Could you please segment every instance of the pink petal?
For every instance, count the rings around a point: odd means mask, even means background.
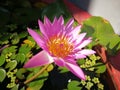
[[[74,22],[74,19],[72,18],[67,22],[65,27],[67,27],[64,29],[71,30],[72,26]]]
[[[73,57],[72,58],[68,58],[64,59],[67,63],[75,64],[76,63],[76,59],[75,61]]]
[[[54,25],[57,21],[57,17],[55,16],[53,23],[53,27]]]
[[[44,23],[46,27],[50,28],[52,24],[50,20],[45,16],[44,19]]]
[[[54,19],[52,27],[50,28],[51,32],[50,30],[52,36],[57,35],[60,31],[61,33],[61,29],[62,31],[64,26],[62,25],[64,25],[64,21],[62,17],[60,17],[58,22],[56,18]],[[60,20],[60,18],[61,18],[61,19]]]
[[[80,53],[76,53],[78,54],[75,54],[75,59],[79,59],[86,58],[86,55]]]
[[[82,70],[77,64],[74,64],[68,63],[66,61],[65,65],[72,73],[78,77],[83,80],[85,80],[85,76]]]
[[[58,24],[63,25],[64,23],[64,21],[63,16],[60,16],[57,23],[60,23]]]
[[[65,61],[63,59],[57,58],[55,59],[54,60],[55,64],[62,67],[65,66]]]
[[[83,40],[81,44],[80,42],[80,45],[75,48],[80,49],[84,47],[90,43],[92,41],[90,37],[89,39]]]
[[[28,68],[40,66],[51,63],[53,62],[53,58],[45,51],[44,50],[40,52],[31,58],[24,66],[24,68]]]
[[[39,27],[42,34],[46,37],[48,37],[48,32],[49,34],[48,28],[47,30],[43,23],[39,20],[38,21]]]
[[[68,31],[67,33],[70,35],[71,35],[72,38],[78,40],[76,39],[80,39],[75,37],[80,36],[78,35],[80,31],[80,27],[82,26],[78,26],[76,27],[75,28]]]
[[[86,58],[87,55],[88,57],[88,55],[96,53],[95,51],[86,49],[84,49],[79,51],[75,54],[75,58],[78,59]]]
[[[84,49],[79,52],[77,52],[85,55],[88,55],[96,53],[94,50]]]
[[[86,35],[86,33],[82,33],[78,35],[74,38],[76,39],[76,44],[82,43],[81,42],[84,38]]]
[[[76,26],[73,31],[74,34],[78,35],[80,31],[81,26],[79,25],[80,26]]]
[[[39,34],[32,30],[33,29],[28,28],[28,31],[29,33],[37,43],[40,47],[43,47],[44,45],[44,40]]]

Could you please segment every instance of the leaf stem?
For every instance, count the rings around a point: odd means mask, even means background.
[[[36,78],[46,70],[50,64],[48,64],[44,66],[40,71],[30,78],[25,81],[24,80],[24,84],[26,84],[30,82]]]

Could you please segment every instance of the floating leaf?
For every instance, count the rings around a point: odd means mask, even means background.
[[[0,57],[0,66],[2,66],[5,62],[5,57],[6,56],[2,55]]]
[[[17,72],[16,74],[17,78],[21,79],[25,79],[25,76],[23,75],[26,71],[26,69],[22,68],[20,68]]]
[[[98,62],[100,63],[96,63],[95,66],[96,71],[94,72],[99,73],[104,73],[106,70],[106,66],[102,63]]]
[[[19,43],[20,40],[18,35],[19,34],[15,33],[13,34],[12,34],[10,38],[11,38],[11,40],[12,44],[16,44]]]
[[[24,42],[24,43],[29,45],[30,47],[34,47],[35,46],[35,42],[33,42],[27,39],[27,40],[22,41]]]
[[[39,89],[43,87],[41,86],[43,86],[46,79],[47,79],[48,73],[47,71],[43,71],[45,72],[43,73],[37,78],[36,79],[38,80],[35,80],[30,83],[29,84],[28,86],[33,90],[41,90]],[[33,76],[33,75],[34,74],[30,75]],[[36,74],[36,73],[35,72],[35,74]]]
[[[58,67],[58,68],[60,71],[60,73],[64,73],[69,71],[67,68],[63,67]]]
[[[8,44],[9,42],[9,40],[7,39],[9,39],[11,34],[7,33],[3,34],[0,38],[0,44]]]
[[[87,32],[88,37],[89,36],[92,36],[95,41],[94,44],[98,43],[103,45],[107,47],[108,51],[112,54],[115,54],[120,48],[120,37],[116,34],[115,34],[113,29],[111,25],[108,21],[101,17],[98,17],[94,16],[90,18],[83,22],[82,32]]]
[[[49,72],[53,70],[54,67],[53,64],[50,64],[46,70]]]
[[[85,59],[81,59],[77,61],[79,65],[80,64],[81,65],[85,63]]]
[[[69,82],[67,87],[68,89],[69,90],[81,90],[83,88],[79,86],[80,84],[80,82],[76,81],[72,81],[70,82]]]
[[[15,59],[19,62],[17,63],[21,62],[19,63],[24,63],[24,62],[26,58],[24,53],[19,53],[15,56],[17,57]]]
[[[3,82],[4,78],[5,80],[6,75],[6,71],[4,69],[0,69],[0,82]]]
[[[15,85],[12,89],[11,87],[11,90],[18,90],[19,86],[19,84]]]
[[[31,49],[32,48],[27,45],[28,44],[23,44],[19,49],[19,53],[24,53],[25,55],[29,53]]]
[[[9,70],[13,70],[17,65],[17,61],[15,60],[11,60],[13,61],[8,62],[5,67],[5,68],[9,68]]]
[[[24,38],[29,34],[25,31],[22,32],[18,34],[18,35],[20,39],[23,38]]]
[[[33,90],[40,90],[40,87],[41,89],[44,84],[45,79],[46,80],[48,76],[48,72],[46,71],[45,71],[40,75],[39,75],[35,80],[30,83],[28,83],[29,88],[31,88]],[[43,68],[41,67],[37,67],[33,68],[27,68],[27,70],[29,70],[31,72],[27,77],[26,79],[29,79],[30,78],[37,73]]]
[[[17,46],[11,46],[6,48],[2,51],[2,53],[3,55],[9,53],[15,53],[17,49],[16,50]]]

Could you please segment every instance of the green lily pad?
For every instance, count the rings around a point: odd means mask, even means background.
[[[83,22],[82,32],[87,32],[87,36],[92,37],[94,42],[92,43],[96,44],[100,44],[106,47],[107,47],[109,53],[111,54],[115,54],[120,48],[120,39],[119,35],[115,34],[115,33],[111,25],[108,21],[101,17],[94,16],[88,19]]]
[[[20,68],[17,72],[16,74],[17,78],[21,79],[25,79],[25,76],[23,75],[26,71],[26,69],[22,68]]]
[[[95,66],[96,71],[94,72],[99,73],[104,73],[106,70],[106,66],[102,63],[96,63]]]
[[[80,84],[80,82],[76,81],[71,81],[70,83],[69,81],[67,88],[68,86],[68,90],[81,90],[83,88],[79,86]]]
[[[35,79],[30,83],[28,83],[28,87],[32,89],[33,90],[41,90],[39,89],[43,87],[42,86],[44,85],[44,83],[48,76],[49,75],[47,71],[46,70]],[[28,69],[31,73],[25,78],[28,79],[32,77],[32,76],[39,72],[42,68],[43,67],[37,67],[33,68],[27,68],[27,71]]]
[[[13,70],[17,65],[17,61],[15,60],[8,62],[5,67],[5,68],[9,68],[9,70]]]
[[[52,71],[54,67],[53,64],[50,64],[46,70],[48,71],[46,72],[48,72]]]
[[[3,56],[4,55],[10,53],[15,53],[17,49],[16,50],[17,46],[11,46],[6,48],[2,51]]]
[[[5,62],[5,57],[6,56],[2,55],[0,57],[0,66],[2,66]]]
[[[20,39],[17,33],[13,33],[15,34],[12,34],[10,38],[11,38],[11,40],[12,44],[16,44],[19,43]]]
[[[0,82],[3,82],[4,78],[5,80],[6,75],[6,71],[4,69],[0,69]]]
[[[19,49],[19,53],[24,53],[25,55],[29,53],[31,49],[31,47],[30,47],[26,44],[22,45]]]
[[[60,71],[60,73],[65,73],[70,71],[66,68],[64,67],[63,67],[58,67],[58,68]]]
[[[26,58],[24,53],[19,53],[15,56],[17,57],[15,59],[19,62],[17,63],[21,62],[19,63],[24,63],[24,62]]]
[[[24,31],[18,34],[18,35],[20,39],[23,38],[25,38],[28,34],[28,32]]]
[[[19,84],[15,85],[12,89],[11,87],[11,90],[18,90],[19,86]],[[21,90],[21,89],[20,88],[20,90]]]

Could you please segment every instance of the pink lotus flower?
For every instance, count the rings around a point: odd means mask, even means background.
[[[70,71],[78,77],[84,80],[85,80],[85,76],[81,68],[77,65],[76,61],[77,59],[86,58],[86,56],[90,55],[95,53],[95,51],[86,49],[83,49],[85,46],[91,42],[91,38],[85,38],[86,33],[79,34],[80,28],[80,26],[74,27],[73,28],[74,19],[70,19],[66,24],[65,26],[64,24],[64,20],[62,16],[58,19],[55,17],[53,22],[51,22],[46,16],[44,19],[44,23],[42,23],[39,19],[38,21],[39,27],[41,31],[42,35],[40,35],[33,30],[29,28],[28,29],[29,34],[32,36],[37,43],[43,50],[41,51],[30,59],[24,66],[26,68],[34,67],[37,66],[41,66],[47,64],[53,63],[53,61],[56,65],[68,68]]]

